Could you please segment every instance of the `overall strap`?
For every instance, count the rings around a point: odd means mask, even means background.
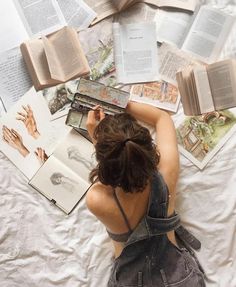
[[[126,215],[122,207],[118,198],[114,189],[113,190],[113,196],[118,207],[120,211],[125,222],[127,227],[128,227],[129,232],[133,231],[132,230],[130,224]]]
[[[153,173],[153,177],[151,185],[151,193],[150,195],[148,208],[147,215],[153,218],[165,218],[167,217],[168,203],[168,199],[169,193],[168,188],[162,176],[159,172]]]

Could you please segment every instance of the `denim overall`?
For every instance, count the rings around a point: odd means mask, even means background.
[[[168,188],[162,177],[159,173],[155,173],[153,177],[152,186],[147,213],[142,220],[129,237],[120,256],[116,258],[112,269],[110,278],[108,283],[108,287],[197,287],[205,287],[203,272],[199,264],[190,247],[196,249],[200,248],[200,242],[181,225],[179,216],[175,214],[171,217],[167,218],[168,202]],[[169,241],[166,233],[174,229],[180,244],[185,247],[177,247]]]

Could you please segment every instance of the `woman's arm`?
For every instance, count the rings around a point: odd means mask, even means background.
[[[156,141],[158,150],[160,153],[160,161],[158,166],[158,170],[160,171],[164,178],[168,186],[171,197],[169,209],[171,214],[174,210],[174,203],[176,184],[178,179],[179,169],[179,155],[175,128],[172,120],[168,113],[152,106],[146,104],[142,104],[133,102],[129,102],[127,106],[126,111],[132,115],[138,120],[142,121],[153,126],[156,132]]]

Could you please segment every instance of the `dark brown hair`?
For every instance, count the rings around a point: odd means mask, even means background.
[[[134,117],[126,113],[122,113],[112,116],[108,115],[99,123],[95,130],[94,135],[96,142],[95,148],[96,152],[97,165],[90,174],[90,179],[92,183],[98,180],[102,183],[114,187],[120,186],[125,192],[138,192],[143,190],[147,184],[149,179],[156,170],[159,159],[159,155],[150,133],[148,129],[140,125]]]

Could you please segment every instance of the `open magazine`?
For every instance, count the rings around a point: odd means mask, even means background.
[[[186,117],[180,122],[176,124],[177,136],[178,143],[179,147],[179,151],[187,158],[195,164],[199,169],[203,169],[214,156],[222,147],[231,136],[235,133],[236,129],[236,109],[228,110],[210,112],[200,116]]]
[[[56,148],[55,150],[33,177],[30,181],[29,184],[35,188],[57,206],[62,209],[65,213],[69,214],[76,205],[81,199],[90,186],[89,181],[89,172],[95,167],[96,163],[95,157],[93,156],[94,150],[93,144],[88,141],[82,136],[75,131],[72,130]]]
[[[117,13],[127,8],[136,3],[145,3],[154,5],[158,7],[171,7],[192,11],[194,11],[198,0],[146,0],[85,0],[85,1],[97,14],[97,18],[93,21],[93,25],[105,18],[112,15]]]
[[[218,9],[207,5],[204,5],[195,11],[194,15],[177,11],[170,11],[158,10],[156,15],[157,31],[157,42],[164,42],[176,45],[181,50],[191,53],[200,60],[204,62],[211,62],[217,59],[235,20],[233,16],[229,15]]]

